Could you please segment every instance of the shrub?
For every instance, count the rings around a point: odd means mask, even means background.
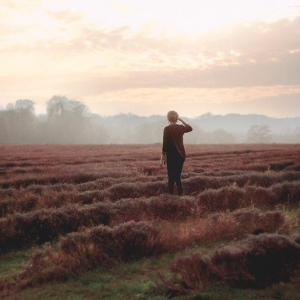
[[[96,203],[96,204],[79,208],[75,206],[68,206],[55,210],[42,210],[24,214],[16,214],[0,220],[0,253],[12,249],[22,248],[34,244],[41,244],[51,240],[63,234],[78,230],[81,226],[92,226],[102,224],[108,224],[110,220],[110,214],[109,205],[102,203]]]
[[[270,233],[277,232],[283,228],[286,223],[284,215],[280,212],[262,212],[257,209],[252,209],[246,208],[230,213],[213,213],[204,218],[191,218],[179,223],[161,222],[159,238],[165,246],[165,251],[170,252],[186,247],[188,245],[201,244],[221,239],[225,241],[231,239],[245,238],[249,233],[258,234],[263,232]]]
[[[291,275],[293,275],[299,262],[300,254],[300,246],[287,237],[274,234],[262,234],[258,236],[251,236],[233,246],[227,246],[214,252],[211,256],[211,262],[217,270],[219,277],[228,282],[236,286],[246,286],[263,287],[275,283],[289,280]]]
[[[298,172],[300,171],[300,164],[295,164],[297,165],[290,166],[285,169],[287,170],[299,171]]]
[[[145,222],[128,222],[114,228],[110,228],[106,226],[98,226],[82,232],[72,233],[61,239],[57,253],[54,252],[53,248],[49,247],[43,250],[36,251],[28,261],[24,264],[24,268],[22,273],[14,278],[15,284],[21,287],[36,285],[48,282],[52,280],[65,280],[74,274],[78,274],[97,267],[108,267],[117,263],[133,260],[160,252],[160,248],[158,243],[156,243],[156,237],[158,233],[157,228]],[[0,285],[0,289],[4,287],[6,283],[2,282]]]
[[[298,203],[300,200],[300,181],[295,181],[293,182],[286,182],[279,184],[277,184],[271,187],[270,190],[274,196],[273,197],[272,201],[273,203],[271,204],[287,204]]]
[[[274,206],[273,199],[277,196],[272,193],[272,189],[258,186],[246,186],[245,189],[245,194],[248,199],[248,203],[259,207],[263,207]]]
[[[299,234],[294,237],[294,241],[299,244],[300,244],[300,234]]]
[[[140,183],[118,183],[120,184],[116,184],[109,188],[110,196],[111,199],[114,200],[118,200],[122,198],[137,198],[142,196],[140,189]]]
[[[78,203],[79,202],[83,204],[90,204],[94,202],[99,202],[103,201],[105,197],[105,192],[103,191],[95,190],[93,191],[87,191],[79,193],[74,197],[74,203]]]
[[[269,169],[273,171],[281,171],[285,169],[285,168],[293,165],[295,163],[292,161],[285,161],[281,162],[272,163],[269,165]]]
[[[154,252],[156,246],[153,243],[158,233],[158,229],[155,227],[145,222],[132,222],[124,223],[114,228],[110,228],[103,226],[99,226],[91,229],[83,233],[71,233],[61,240],[60,250],[65,254],[78,257],[79,260],[81,256],[89,258],[89,263],[95,263],[98,265],[104,260],[111,263],[114,260],[127,261],[133,259],[138,259]]]
[[[19,201],[19,210],[22,212],[28,212],[36,208],[38,204],[38,197],[36,195],[32,195],[26,199],[22,200],[24,201]]]
[[[300,181],[295,181],[293,182],[286,182],[275,184],[267,188],[254,186],[246,186],[242,188],[235,186],[223,187],[219,189],[208,189],[198,195],[198,205],[204,212],[221,211],[231,210],[231,211],[253,205],[260,207],[274,207],[279,204],[290,204],[300,202]]]
[[[192,290],[200,289],[204,287],[209,283],[212,283],[216,281],[214,273],[212,272],[212,268],[208,257],[203,256],[199,254],[192,254],[188,257],[178,257],[173,266],[169,269],[173,274],[174,279],[169,279],[161,273],[159,275],[166,288],[166,293],[169,299],[170,298],[188,293]]]
[[[249,205],[249,203],[245,203],[246,201],[246,194],[244,189],[237,187],[225,187],[218,190],[209,189],[199,195],[198,200],[199,206],[205,211],[224,211],[228,209],[230,210],[234,210],[239,208],[244,207]]]
[[[208,176],[196,176],[183,180],[185,190],[187,194],[191,194],[197,192],[202,192],[208,189],[217,189],[228,186],[233,184],[238,187],[252,186],[258,186],[266,188],[276,183],[284,181],[294,181],[300,179],[300,173],[296,172],[285,172],[278,174],[259,173],[255,172],[250,172],[250,173],[226,176],[222,177]]]
[[[167,220],[175,220],[184,219],[189,216],[196,215],[198,211],[197,203],[194,198],[186,196],[181,197],[167,194],[163,194],[157,197],[133,199],[123,199],[116,202],[113,207],[116,211],[113,219],[115,222],[119,222],[131,220],[139,221],[140,220],[156,220],[160,219]]]
[[[5,216],[10,213],[13,213],[14,209],[15,206],[17,201],[14,199],[5,199],[0,202],[0,218],[4,217]]]
[[[282,227],[285,222],[285,218],[282,212],[276,211],[272,211],[262,212],[257,209],[253,209],[246,208],[235,211],[231,214],[239,224],[238,231],[240,236],[249,233],[259,233],[263,232],[270,233],[274,233],[281,227]]]
[[[185,193],[190,194],[194,193],[195,192],[201,192],[209,188],[219,188],[223,185],[226,185],[226,181],[224,178],[220,178],[204,176],[197,176],[183,180],[184,187],[185,191]]]
[[[187,257],[179,257],[171,268],[174,275],[174,280],[169,280],[162,276],[163,281],[168,289],[168,293],[172,295],[189,292],[191,290],[200,289],[209,283],[223,282],[236,287],[264,287],[279,282],[287,282],[295,273],[299,265],[300,253],[300,245],[289,238],[285,236],[274,234],[262,234],[258,236],[252,235],[234,245],[226,246],[214,251],[211,255],[206,257],[199,254],[193,254]]]
[[[115,201],[124,198],[138,198],[144,196],[148,197],[151,196],[155,196],[160,194],[164,192],[166,192],[166,183],[162,182],[148,182],[146,183],[124,183],[116,184],[110,187],[108,190],[109,191],[111,200]]]

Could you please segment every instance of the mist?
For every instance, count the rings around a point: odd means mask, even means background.
[[[138,144],[161,143],[162,139],[163,128],[168,124],[165,116],[159,115],[153,115],[148,117],[131,114],[120,114],[112,116],[104,116],[93,114],[85,104],[76,100],[71,100],[64,96],[53,96],[47,103],[46,114],[36,114],[33,100],[23,99],[17,100],[14,104],[10,104],[0,111],[0,143],[64,144]],[[206,113],[194,118],[183,118],[193,127],[193,131],[184,138],[185,143],[198,144],[223,144],[246,143],[300,143],[300,118],[271,118],[263,115],[253,114],[244,115],[238,114],[216,115]]]

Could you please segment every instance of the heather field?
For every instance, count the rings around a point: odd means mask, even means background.
[[[184,193],[181,197],[167,194],[167,179],[166,168],[159,167],[161,144],[145,145],[0,145],[0,299],[178,299],[300,299],[300,145],[186,145],[187,157],[182,174]]]

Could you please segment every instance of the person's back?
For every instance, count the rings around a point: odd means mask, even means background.
[[[184,133],[192,131],[192,127],[189,125],[185,126],[177,124],[171,124],[167,126],[166,126],[164,130],[163,148],[162,152],[163,151],[170,154],[170,153],[174,153],[177,151],[181,156],[185,158],[186,156],[185,150],[183,142],[183,137]]]
[[[163,139],[163,143],[161,161],[162,166],[166,160],[167,161],[168,179],[168,186],[170,194],[174,194],[174,186],[176,182],[178,193],[180,196],[183,191],[180,177],[185,159],[186,155],[184,146],[183,141],[183,134],[192,131],[192,127],[179,118],[177,112],[173,111],[170,111],[167,116],[170,124],[164,128]],[[178,120],[182,122],[182,125],[177,124]]]

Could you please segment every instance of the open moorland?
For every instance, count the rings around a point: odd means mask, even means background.
[[[159,167],[161,144],[146,145],[0,145],[0,299],[157,299],[300,299],[300,145],[186,145],[187,157],[182,174],[185,196],[167,195],[167,169]]]

